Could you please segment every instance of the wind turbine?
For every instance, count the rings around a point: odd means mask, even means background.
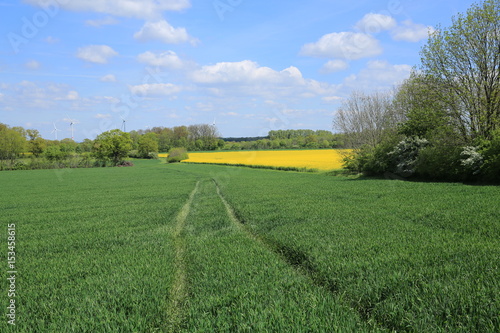
[[[57,124],[53,123],[54,128],[51,133],[55,133],[55,140],[58,140],[57,133],[59,131],[60,131],[56,126],[56,125]]]
[[[121,127],[123,130],[123,132],[126,132],[126,120],[122,117],[120,115],[120,117],[122,120],[122,127]]]
[[[65,115],[68,117],[65,120],[70,122],[71,132],[71,139],[74,140],[74,125],[79,123],[77,122],[79,121],[69,118],[69,116]]]

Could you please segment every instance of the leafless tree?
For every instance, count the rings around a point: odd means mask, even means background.
[[[333,126],[335,130],[339,131],[345,135],[344,141],[346,146],[350,148],[359,148],[365,145],[375,147],[380,141],[385,131],[389,129],[394,129],[397,123],[401,121],[402,116],[396,112],[392,105],[392,92],[376,92],[369,95],[359,91],[353,91],[348,99],[345,100],[337,111],[333,121]]]

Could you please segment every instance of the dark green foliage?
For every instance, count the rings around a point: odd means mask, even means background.
[[[322,130],[312,131],[314,130],[272,130],[267,137],[241,138],[224,138],[224,144],[221,148],[225,150],[251,150],[284,149],[328,149],[334,147],[339,147],[343,145],[342,139],[342,135],[338,134],[334,134],[330,131]]]
[[[176,163],[180,162],[189,158],[187,151],[185,148],[174,148],[170,149],[167,159],[167,162],[170,163]]]
[[[480,151],[483,156],[484,163],[481,168],[480,173],[480,178],[486,181],[500,183],[500,130],[493,132],[493,137],[491,141],[484,141],[482,145],[483,147],[481,151]]]
[[[203,124],[186,126],[178,126],[171,128],[158,126],[146,130],[132,131],[130,133],[133,141],[132,148],[140,151],[140,155],[146,158],[150,158],[148,153],[153,151],[156,149],[146,148],[147,152],[140,148],[140,142],[144,145],[144,137],[149,136],[156,141],[158,146],[156,152],[166,152],[175,147],[186,147],[189,151],[214,150],[222,148],[224,144],[220,141],[218,131],[215,125]],[[151,142],[147,144],[150,146]]]
[[[420,151],[416,169],[417,175],[423,178],[432,180],[453,181],[459,181],[464,180],[460,170],[460,154],[463,150],[459,147],[451,146],[431,146]]]
[[[60,146],[52,145],[54,146],[50,146],[45,149],[44,154],[45,158],[50,161],[61,161],[66,159],[70,156],[69,152],[63,151]]]
[[[8,126],[0,123],[0,164],[3,164],[3,161],[9,161],[14,164],[15,159],[19,157],[22,152],[24,152],[26,145],[26,140],[22,133],[23,128],[11,128]]]
[[[368,175],[381,175],[388,171],[394,172],[395,168],[395,158],[390,154],[394,149],[400,138],[398,135],[392,134],[394,135],[385,135],[381,142],[375,147],[373,147],[366,145],[354,151],[354,154],[349,154],[344,157],[344,167],[348,170],[359,173],[364,173]]]
[[[430,76],[427,76],[413,72],[410,77],[399,87],[393,102],[396,107],[404,110],[406,119],[397,126],[399,133],[407,137],[418,137],[425,138],[432,132],[446,126],[450,121],[450,116],[446,110],[447,106],[439,99],[440,87],[438,82]]]
[[[116,165],[123,161],[123,160],[128,154],[132,147],[132,141],[129,133],[122,132],[121,130],[115,129],[103,133],[98,136],[94,141],[94,145],[92,151],[96,159],[102,163],[110,162],[114,165]]]
[[[158,158],[157,153],[158,155],[158,141],[157,136],[154,132],[150,132],[141,136],[138,140],[138,156],[141,158],[152,159],[150,158],[156,159]]]
[[[32,153],[35,157],[39,157],[43,152],[46,146],[46,142],[40,135],[39,131],[37,130],[28,129],[26,132],[29,139],[28,144],[28,151]]]
[[[370,174],[370,169],[369,165],[378,162],[374,159],[373,148],[368,146],[365,146],[355,150],[351,154],[347,154],[343,159],[343,164],[346,169],[352,172],[362,173],[363,172]]]

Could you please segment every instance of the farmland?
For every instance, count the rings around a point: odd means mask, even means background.
[[[184,162],[197,163],[220,164],[233,165],[260,166],[278,168],[326,170],[338,169],[342,168],[342,160],[343,154],[347,153],[347,150],[342,150],[324,149],[322,150],[297,150],[257,151],[216,152],[202,153],[189,153],[189,159]]]
[[[419,183],[370,179],[352,179],[315,174],[191,164],[166,165],[157,161],[138,161],[135,167],[127,168],[15,171],[0,173],[0,221],[5,233],[9,224],[16,224],[16,329],[20,332],[47,331],[142,332],[166,331],[175,332],[294,332],[313,331],[380,332],[401,331],[432,332],[497,332],[500,327],[500,267],[500,187],[444,183]],[[5,290],[0,298],[6,309],[9,299]],[[0,324],[2,332],[9,326],[5,318]],[[1,255],[6,266],[6,248]]]

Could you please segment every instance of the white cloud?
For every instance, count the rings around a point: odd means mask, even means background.
[[[77,52],[77,57],[85,61],[91,62],[93,63],[104,64],[108,62],[109,58],[110,58],[115,56],[119,54],[110,47],[106,45],[91,45],[79,48]]]
[[[108,74],[100,78],[100,81],[105,82],[115,82],[117,81],[115,76],[112,74]]]
[[[321,71],[321,72],[326,73],[331,73],[345,70],[349,68],[349,64],[345,61],[337,59],[338,60],[331,60],[326,63],[323,67]]]
[[[367,90],[367,91],[371,90],[388,89],[408,78],[412,70],[412,66],[403,64],[401,65],[393,65],[385,61],[369,61],[367,67],[363,69],[357,74],[351,75],[345,79],[344,86],[351,89]]]
[[[112,115],[110,114],[101,114],[99,113],[94,116],[94,117],[98,119],[108,119],[112,117]]]
[[[129,86],[130,91],[135,95],[140,96],[160,97],[163,96],[171,96],[176,94],[182,91],[182,87],[169,83],[159,83],[155,84],[146,84],[131,86]]]
[[[10,103],[18,108],[37,109],[52,109],[57,108],[59,102],[80,100],[78,92],[71,89],[71,87],[65,84],[49,82],[41,83],[43,84],[25,80],[9,87],[10,92],[9,97]]]
[[[79,95],[77,91],[71,90],[66,93],[66,95],[54,98],[56,99],[54,100],[69,101],[74,101],[79,99]]]
[[[307,44],[302,47],[301,54],[307,56],[333,58],[349,60],[353,60],[375,56],[383,52],[379,42],[379,41],[372,36],[364,33],[344,32],[332,33],[322,36],[317,42]]]
[[[275,83],[293,80],[302,79],[302,73],[295,67],[291,67],[279,72],[267,67],[261,67],[255,62],[249,60],[245,60],[240,62],[223,62],[208,66],[204,66],[200,69],[192,73],[192,77],[195,82],[200,83],[241,83],[262,82]]]
[[[198,102],[195,106],[197,110],[207,112],[213,111],[214,110],[214,106],[213,103],[209,102],[206,103]]]
[[[326,96],[322,98],[323,101],[327,103],[333,103],[338,102],[342,100],[343,100],[343,98],[338,96]]]
[[[396,20],[390,16],[381,14],[369,13],[364,16],[356,25],[355,28],[360,31],[366,33],[378,33],[382,31],[393,29],[397,24]]]
[[[79,95],[77,91],[69,91],[66,97],[67,100],[75,100],[79,99]]]
[[[3,101],[4,97],[4,94],[2,93],[0,93],[0,101]]]
[[[168,23],[168,22],[164,20],[153,22],[146,22],[139,32],[134,34],[134,38],[138,40],[143,42],[152,41],[160,41],[164,43],[171,44],[177,44],[186,42],[190,42],[193,46],[198,42],[195,38],[191,37],[187,32],[185,28],[175,28]]]
[[[281,71],[277,71],[268,67],[262,67],[250,60],[245,60],[240,62],[223,62],[208,66],[204,66],[197,70],[191,73],[191,79],[202,86],[206,87],[211,94],[222,96],[228,94],[265,96],[269,98],[274,98],[278,96],[306,97],[313,97],[319,95],[328,93],[336,88],[327,83],[323,83],[309,79],[305,79],[299,69],[292,66]]]
[[[143,19],[160,18],[163,11],[179,11],[190,7],[190,0],[80,0],[62,1],[58,0],[56,5],[67,10],[81,12],[94,12],[112,15],[122,17],[133,17]],[[26,0],[24,1],[36,6],[40,6],[40,0]]]
[[[100,27],[106,25],[114,25],[120,22],[114,18],[110,16],[106,17],[101,19],[91,20],[84,21],[86,25],[96,27]]]
[[[38,61],[32,60],[30,61],[28,61],[25,65],[25,67],[32,70],[36,70],[40,68],[41,66],[41,65]]]
[[[104,102],[110,104],[118,104],[120,101],[121,100],[115,97],[109,96],[96,96],[92,98],[94,99],[93,100],[99,103]]]
[[[139,62],[147,64],[152,66],[163,67],[174,69],[179,69],[183,67],[184,63],[178,56],[175,52],[171,51],[167,51],[159,54],[148,51],[139,55],[138,55],[137,59]]]
[[[275,125],[273,124],[277,123],[279,120],[281,120],[276,117],[265,117],[264,120],[266,122]]]
[[[402,21],[402,24],[394,28],[391,33],[393,39],[397,41],[419,42],[424,39],[428,38],[429,34],[435,31],[433,27],[415,23],[410,20]]]

